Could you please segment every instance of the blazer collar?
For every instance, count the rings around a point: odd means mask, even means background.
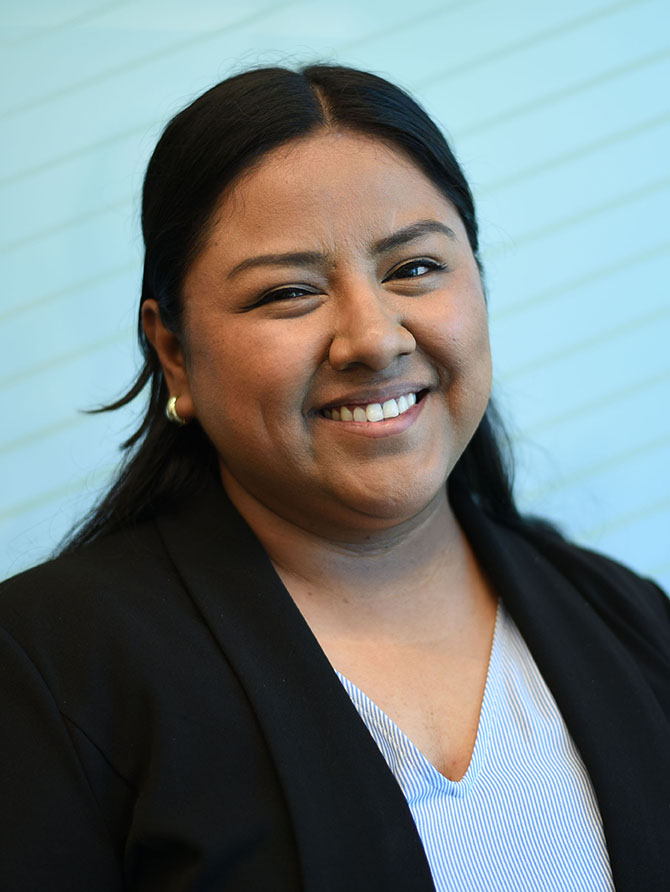
[[[468,499],[461,498],[455,505],[460,522],[480,562],[515,621],[555,699],[566,724],[589,772],[600,808],[617,892],[667,892],[670,873],[668,846],[670,842],[670,726],[641,670],[642,642],[637,655],[606,620],[606,611],[599,610],[598,598],[611,603],[620,592],[608,591],[609,581],[604,575],[596,592],[585,584],[578,589],[568,579],[570,559],[573,578],[576,549],[566,544],[555,550],[551,563],[522,534],[494,523]],[[581,551],[579,560],[591,562],[596,572],[605,561]],[[635,595],[643,596],[638,586]]]
[[[424,851],[404,796],[324,654],[254,535],[227,499],[221,487],[213,484],[210,490],[183,507],[177,514],[160,517],[158,527],[186,588],[220,646],[250,700],[279,775],[292,819],[301,858],[305,889],[314,892],[338,892],[382,888],[402,892],[428,892],[434,888]]]

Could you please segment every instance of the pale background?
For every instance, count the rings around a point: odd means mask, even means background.
[[[518,490],[522,506],[558,521],[576,540],[611,554],[670,588],[670,222],[670,4],[665,0],[561,0],[451,0],[246,1],[178,0],[4,0],[0,12],[0,198],[3,210],[0,220],[0,575],[8,575],[42,559],[105,485],[118,459],[118,442],[129,430],[135,413],[88,418],[77,411],[116,397],[133,375],[138,358],[133,336],[141,271],[138,202],[143,170],[164,122],[200,91],[230,73],[254,64],[330,59],[376,71],[409,88],[445,128],[471,182],[479,208],[488,281],[497,396],[514,434],[519,458]]]

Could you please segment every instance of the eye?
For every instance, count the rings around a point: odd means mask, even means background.
[[[418,278],[427,275],[432,272],[439,271],[447,269],[446,265],[427,258],[418,258],[404,263],[392,270],[384,280]]]
[[[285,286],[268,292],[263,295],[256,301],[247,308],[250,309],[275,302],[292,301],[305,297],[311,297],[319,293],[314,290],[299,286]]]

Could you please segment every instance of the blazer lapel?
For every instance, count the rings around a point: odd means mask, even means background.
[[[306,890],[321,892],[392,889],[396,892],[427,892],[434,889],[427,861],[404,796],[310,630],[253,534],[229,503],[221,487],[213,482],[210,489],[174,514],[159,518],[158,527],[185,585],[249,697],[275,764],[293,819]]]
[[[479,560],[514,619],[556,701],[589,772],[600,807],[617,892],[666,892],[670,886],[670,727],[641,670],[639,662],[582,591],[577,590],[561,571],[518,533],[493,523],[466,499],[455,504],[461,524]]]

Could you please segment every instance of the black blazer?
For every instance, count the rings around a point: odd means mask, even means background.
[[[176,513],[111,536],[5,582],[0,595],[0,658],[2,717],[0,736],[0,888],[5,892],[116,892],[120,889],[342,892],[427,892],[433,888],[424,853],[404,797],[324,655],[258,543],[217,486]],[[588,768],[600,806],[616,887],[619,892],[666,892],[670,886],[670,608],[662,591],[612,562],[559,541],[533,544],[523,535],[499,525],[466,500],[454,506],[477,555],[528,644]]]

